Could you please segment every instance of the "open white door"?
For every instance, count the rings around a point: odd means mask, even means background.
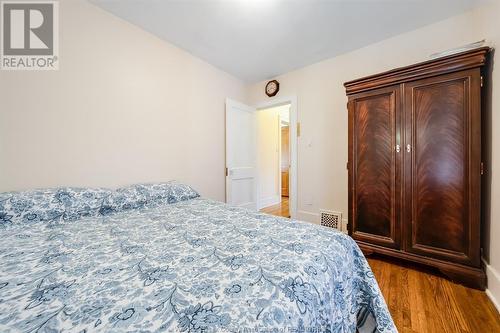
[[[256,170],[257,165],[256,160],[257,137],[256,128],[256,109],[238,102],[227,99],[226,102],[226,202],[233,205],[257,210],[257,187]]]

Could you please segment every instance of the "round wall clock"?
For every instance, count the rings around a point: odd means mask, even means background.
[[[277,80],[274,80],[270,81],[266,84],[265,91],[267,95],[267,96],[272,97],[276,95],[278,93],[279,89],[279,83]]]

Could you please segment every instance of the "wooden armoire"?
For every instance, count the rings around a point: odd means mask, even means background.
[[[481,94],[483,83],[483,70],[490,48],[484,47],[363,78],[345,83],[348,100],[349,233],[366,254],[377,253],[436,267],[451,279],[476,288],[485,289],[485,275],[481,265],[481,244],[480,240],[481,218],[481,176],[482,172],[481,145]]]

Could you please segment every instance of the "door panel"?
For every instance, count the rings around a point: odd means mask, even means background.
[[[399,192],[396,187],[399,181],[396,151],[397,140],[399,131],[399,116],[395,113],[400,101],[399,86],[377,90],[352,96],[349,103],[351,134],[352,156],[350,156],[350,177],[352,190],[350,200],[352,215],[352,235],[354,239],[395,248],[399,248],[400,238],[400,229],[398,221],[398,214]]]
[[[289,195],[289,171],[287,170],[285,171],[281,171],[281,185],[282,183],[281,192],[281,196],[284,197],[288,197]]]
[[[253,209],[257,209],[257,191],[256,168],[256,149],[257,145],[256,126],[256,109],[231,100],[226,100],[226,202],[232,205]]]
[[[406,159],[407,169],[407,236],[407,251],[462,263],[478,262],[479,258],[471,252],[471,237],[474,227],[471,223],[471,204],[469,174],[471,128],[470,124],[471,114],[471,81],[479,79],[479,72],[467,71],[444,76],[417,81],[407,84],[405,88],[406,136],[406,144],[410,144]]]

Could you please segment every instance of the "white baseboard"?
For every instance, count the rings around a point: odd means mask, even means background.
[[[317,224],[321,223],[319,221],[319,214],[317,213],[308,212],[303,210],[298,210],[297,213],[296,219],[299,220],[313,223]]]
[[[489,289],[486,289],[485,292],[488,297],[494,305],[496,308],[499,313],[500,311],[500,303],[499,305],[496,299]]]
[[[487,282],[487,288],[485,292],[500,313],[500,273],[483,259],[486,268]]]
[[[342,221],[342,228],[341,232],[342,231],[347,234],[348,232],[348,220],[347,218],[343,218]]]
[[[281,197],[278,195],[274,196],[272,196],[260,199],[259,202],[259,209],[265,208],[271,206],[278,204],[281,202]]]

